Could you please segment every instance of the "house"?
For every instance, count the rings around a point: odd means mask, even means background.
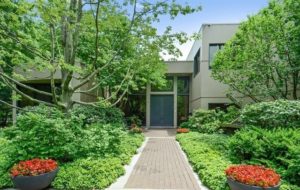
[[[146,93],[146,124],[147,128],[171,128],[179,126],[184,121],[186,121],[189,115],[194,110],[198,108],[211,109],[224,106],[231,102],[226,96],[227,86],[215,80],[211,77],[211,64],[215,54],[236,32],[238,28],[239,24],[203,24],[200,29],[201,39],[194,42],[186,61],[168,61],[166,62],[168,69],[167,76],[168,83],[164,89],[157,89],[148,85]]]
[[[179,126],[182,122],[187,120],[188,116],[197,108],[210,109],[223,106],[231,102],[226,96],[226,92],[227,86],[215,80],[211,77],[211,70],[210,66],[216,52],[234,35],[238,28],[239,24],[203,24],[200,29],[201,39],[194,42],[186,61],[166,61],[167,67],[167,84],[162,90],[148,84],[146,91],[128,96],[128,104],[123,107],[124,111],[127,116],[136,115],[141,119],[143,124],[148,128],[173,128]],[[18,73],[25,76],[27,75],[32,76],[32,80],[20,81],[39,90],[50,91],[49,83],[49,72],[37,72],[31,73],[27,71],[19,71]],[[96,100],[92,93],[88,94],[75,94],[73,99],[87,102]],[[50,97],[31,94],[31,96],[44,101],[51,101]],[[55,78],[57,85],[60,85],[61,73],[57,71]],[[19,106],[31,105],[33,103],[27,102],[18,102]],[[81,81],[74,80],[72,86]],[[14,108],[13,117],[16,118],[16,111]],[[82,88],[89,89],[88,84]],[[18,103],[14,100],[14,106]],[[24,88],[22,91],[26,91]]]

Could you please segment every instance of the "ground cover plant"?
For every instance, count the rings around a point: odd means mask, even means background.
[[[228,137],[224,135],[216,134],[203,134],[196,132],[188,132],[190,133],[178,134],[176,137],[187,156],[194,170],[199,176],[202,182],[209,188],[213,190],[225,190],[229,189],[226,182],[226,176],[224,171],[228,166],[232,164],[228,157],[227,153],[228,145]]]
[[[112,123],[117,120],[113,118],[105,124],[102,121],[89,124],[85,123],[85,118],[91,117],[86,112],[75,116],[72,114],[64,113],[55,108],[50,108],[42,105],[37,107],[26,108],[18,117],[18,122],[16,127],[10,127],[0,130],[0,137],[1,147],[0,154],[0,188],[12,187],[9,172],[12,166],[19,161],[37,158],[50,158],[58,161],[61,170],[54,183],[56,189],[83,189],[101,189],[105,188],[124,172],[123,165],[128,163],[132,156],[143,141],[143,134],[131,134],[127,131],[125,126],[121,122]],[[77,170],[80,171],[89,171],[89,176],[84,172],[80,176],[78,172],[77,179],[70,180],[68,183],[64,180],[68,180],[74,176],[73,172]],[[101,179],[98,183],[94,183],[94,178]],[[82,182],[83,176],[87,183]]]
[[[261,165],[274,169],[282,177],[282,184],[281,189],[288,190],[296,190],[300,189],[300,164],[299,160],[300,156],[300,134],[298,122],[299,114],[299,101],[279,100],[271,102],[265,102],[247,105],[240,111],[241,129],[237,130],[234,134],[225,136],[226,145],[220,151],[211,139],[215,139],[218,135],[219,131],[214,130],[214,128],[206,130],[193,130],[198,132],[191,136],[187,135],[177,136],[178,141],[186,152],[190,161],[194,166],[195,170],[206,185],[212,189],[219,189],[226,188],[221,184],[227,180],[222,176],[216,186],[209,180],[215,179],[210,175],[202,176],[206,172],[211,173],[215,171],[215,166],[207,164],[206,156],[213,159],[207,159],[213,163],[215,160],[214,156],[209,156],[211,149],[218,152],[221,156],[216,159],[223,159],[229,161],[226,163]],[[197,124],[200,128],[206,122],[211,123],[216,121],[216,111],[202,111],[197,110],[195,114],[190,118],[192,122],[200,122]],[[225,163],[220,160],[215,162]],[[202,163],[206,163],[206,165],[202,167]],[[218,171],[221,176],[222,172]],[[200,151],[204,149],[208,151]]]
[[[186,154],[194,170],[199,176],[201,180],[209,189],[214,190],[229,190],[226,180],[225,170],[233,164],[241,164],[236,159],[232,159],[232,152],[229,150],[231,138],[227,135],[215,134],[205,134],[197,132],[191,132],[189,133],[181,134],[177,134],[176,138],[179,143]],[[298,186],[292,181],[286,178],[281,181],[280,190],[300,190],[300,187]],[[300,174],[295,170],[299,164],[299,157],[296,156],[294,160],[289,160],[293,163],[291,169],[291,173],[295,175]],[[258,164],[262,164],[262,162],[249,162],[243,161],[243,163]],[[248,144],[243,145],[246,147]],[[298,177],[293,179],[299,179]],[[275,169],[274,167],[271,168]]]

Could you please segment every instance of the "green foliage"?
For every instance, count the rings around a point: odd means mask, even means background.
[[[131,159],[132,155],[134,155],[136,152],[137,148],[139,148],[144,140],[144,136],[140,134],[130,134],[130,133],[128,134],[123,136],[122,140],[121,138],[121,143],[118,148],[118,152],[113,153],[111,156],[120,158],[121,159],[123,164],[128,164]]]
[[[141,146],[144,139],[142,135],[138,134],[125,134],[120,137],[121,143],[118,147],[118,151],[113,152],[109,151],[105,158],[94,155],[94,158],[82,158],[70,163],[64,164],[60,167],[60,171],[53,184],[54,188],[59,189],[72,189],[76,190],[87,189],[104,189],[117,179],[121,175],[124,173],[123,165],[128,164],[132,156],[136,153],[136,149]]]
[[[173,33],[171,27],[167,27],[163,34],[159,34],[153,23],[157,22],[160,16],[168,15],[173,19],[180,14],[185,15],[200,11],[200,7],[193,8],[187,4],[184,5],[175,1],[149,1],[138,2],[138,10],[135,10],[137,1],[115,0],[95,2],[77,0],[67,1],[55,0],[21,1],[11,1],[5,0],[1,2],[0,13],[0,34],[0,68],[8,67],[12,68],[16,67],[20,70],[50,71],[54,73],[59,70],[62,74],[60,89],[52,85],[51,93],[46,96],[52,96],[54,101],[48,104],[58,106],[67,111],[76,103],[72,98],[75,93],[82,90],[88,95],[91,93],[96,96],[96,101],[103,97],[105,92],[109,92],[109,101],[113,103],[117,102],[129,92],[136,91],[145,87],[146,83],[159,84],[164,83],[164,74],[166,67],[159,53],[163,51],[178,57],[181,53],[173,42],[184,43],[189,39],[185,33]],[[25,81],[30,77],[30,72],[12,74]],[[17,83],[12,77],[0,72],[1,76],[11,83]],[[82,82],[75,87],[71,82],[78,79]],[[32,97],[36,104],[42,102]],[[55,79],[54,75],[50,75],[50,79]],[[28,90],[33,91],[24,83]],[[89,89],[82,89],[83,85]],[[96,105],[93,101],[88,103]],[[11,89],[14,85],[8,85]],[[18,90],[17,94],[23,94]]]
[[[224,171],[231,163],[227,157],[227,144],[228,138],[223,135],[215,135],[202,134],[194,132],[189,133],[176,135],[176,138],[179,142],[182,148],[186,153],[189,160],[192,165],[194,170],[199,176],[202,182],[209,188],[213,190],[230,190],[226,182],[226,176]]]
[[[247,125],[252,125],[259,126],[264,128],[285,127],[293,127],[297,128],[300,127],[300,101],[278,100],[273,102],[265,102],[248,105],[243,109],[241,116],[242,122]]]
[[[14,156],[16,151],[16,147],[15,146],[11,141],[4,138],[0,138],[0,188],[3,187],[13,186],[12,185],[12,184],[9,173],[9,170],[12,166],[15,163],[16,159]]]
[[[242,23],[234,37],[230,41],[226,43],[223,49],[217,53],[212,66],[212,74],[213,78],[229,86],[232,93],[238,92],[256,101],[260,101],[272,99],[298,99],[299,95],[298,84],[299,84],[300,48],[299,44],[300,38],[300,16],[299,12],[300,8],[299,0],[274,0],[269,2],[269,6],[263,9],[257,14],[248,18],[248,20]]]
[[[183,128],[189,128],[189,129],[203,133],[222,133],[222,130],[219,128],[224,124],[225,124],[229,123],[238,118],[240,114],[239,109],[233,106],[230,106],[226,111],[218,110],[220,109],[212,110],[207,110],[199,109],[195,111],[194,111],[192,116],[190,116],[188,121],[181,124],[180,127]]]
[[[48,118],[55,119],[61,119],[65,118],[65,114],[60,110],[54,107],[50,107],[43,104],[39,104],[38,106],[28,106],[19,111],[18,115],[22,115],[27,113],[28,112],[32,112],[38,114],[43,115]]]
[[[236,162],[241,163],[261,164],[270,167],[274,169],[286,180],[292,184],[300,185],[300,169],[299,165],[300,151],[300,130],[296,129],[276,128],[271,130],[267,129],[263,129],[258,127],[245,127],[245,128],[236,133],[232,138],[230,138],[229,144],[230,152],[233,158]]]
[[[130,134],[124,130],[124,125],[121,123],[103,124],[103,119],[98,123],[94,123],[89,125],[83,122],[86,118],[83,114],[77,116],[71,113],[67,115],[63,113],[58,109],[41,105],[42,106],[26,108],[18,115],[17,126],[1,129],[0,134],[0,188],[12,186],[8,171],[12,165],[18,161],[34,158],[52,158],[59,161],[62,165],[58,180],[56,182],[57,188],[68,189],[83,189],[95,187],[102,189],[114,181],[117,177],[123,173],[123,169],[122,165],[127,164],[131,158],[143,141],[143,135],[139,134]],[[121,117],[118,109],[112,109],[117,111],[111,114]],[[108,123],[110,118],[104,118]],[[113,121],[119,120],[116,117]]]
[[[137,126],[137,127],[141,127],[142,126],[142,122],[140,118],[138,116],[134,115],[125,119],[127,120],[127,125],[130,126],[133,124]]]
[[[77,140],[78,143],[77,146],[79,148],[79,152],[77,156],[78,157],[102,157],[106,155],[107,154],[118,153],[119,151],[118,149],[123,137],[123,136],[127,134],[125,133],[122,125],[113,124],[91,124],[93,125],[87,127],[86,129],[82,130],[82,135],[80,140]]]
[[[120,109],[113,107],[100,107],[88,106],[84,106],[80,105],[82,106],[75,106],[70,112],[71,115],[76,118],[77,117],[82,117],[83,123],[83,125],[95,123],[100,123],[104,124],[113,123],[123,124],[124,122],[124,114]]]
[[[104,189],[114,182],[120,175],[124,174],[124,170],[121,159],[116,158],[106,158],[102,159],[79,159],[74,162],[62,165],[58,174],[55,180],[52,184],[55,189],[65,190],[64,189],[74,190],[89,189]]]
[[[18,148],[17,160],[22,160],[31,159],[36,157],[43,158],[53,158],[57,160],[68,160],[73,159],[77,152],[76,141],[77,143],[76,133],[80,131],[79,127],[75,125],[68,125],[68,120],[64,120],[58,117],[56,119],[52,118],[47,115],[36,112],[25,112],[19,115],[17,119],[17,127],[13,129],[13,137],[11,138],[13,142]]]

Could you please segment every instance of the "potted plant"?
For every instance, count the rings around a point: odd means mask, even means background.
[[[187,128],[178,128],[177,131],[177,133],[188,133],[189,131],[189,129]]]
[[[231,166],[225,170],[226,175],[227,177],[227,181],[231,189],[232,190],[279,190],[280,184],[280,176],[273,170],[269,168],[266,168],[262,166],[252,165],[234,165],[236,166]]]
[[[40,190],[45,188],[49,186],[54,179],[58,171],[58,166],[56,161],[49,159],[31,159],[33,160],[21,161],[12,167],[11,172],[12,180],[15,187],[16,188],[22,190]]]

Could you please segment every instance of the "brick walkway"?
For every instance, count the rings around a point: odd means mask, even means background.
[[[174,137],[175,135],[174,131],[171,130],[167,132],[165,131],[153,130],[155,131],[146,132],[146,134],[149,138],[148,142],[145,147],[130,176],[124,188],[133,189],[181,189],[200,190],[199,186],[195,177],[187,161],[181,151]],[[163,135],[158,138],[154,138],[154,136],[161,134]]]

